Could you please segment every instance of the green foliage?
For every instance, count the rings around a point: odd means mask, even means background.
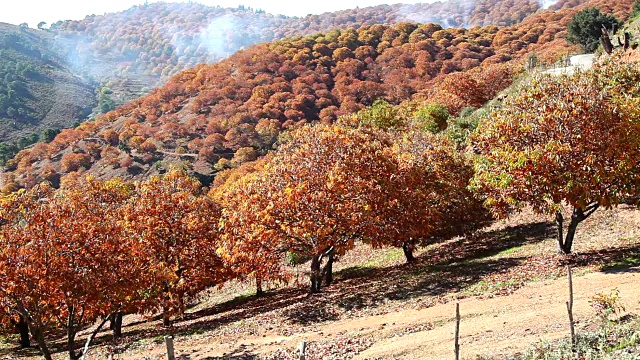
[[[409,110],[409,114],[400,106],[395,106],[383,100],[376,100],[372,105],[353,114],[342,116],[338,121],[345,125],[358,127],[362,126],[385,130],[396,130],[403,129],[410,126],[435,134],[441,132],[447,128],[447,122],[450,116],[447,107],[437,104],[426,104],[420,107],[416,110]]]
[[[354,114],[341,118],[341,121],[351,125],[362,126],[368,126],[384,130],[401,128],[405,125],[405,121],[398,116],[398,111],[396,107],[383,100],[378,99],[370,106],[361,110]]]
[[[620,302],[620,297],[618,289],[612,289],[609,294],[603,293],[598,293],[591,298],[590,303],[596,313],[596,315],[605,321],[605,320],[609,320],[609,316],[618,314],[624,311],[624,307]]]
[[[476,129],[481,119],[487,115],[487,110],[483,109],[465,108],[458,117],[449,119],[449,123],[447,128],[444,133],[444,135],[455,142],[457,146],[460,146],[466,142],[470,134],[472,134]]]
[[[632,16],[635,17],[639,15],[640,15],[640,0],[636,0],[633,4],[632,9]]]
[[[286,253],[285,261],[287,265],[294,266],[302,264],[310,260],[310,256],[303,255],[290,251]]]
[[[449,113],[447,107],[437,104],[427,104],[419,108],[414,114],[413,119],[413,124],[424,131],[428,131],[434,134],[441,132],[447,128],[447,122],[449,118]]]
[[[116,108],[115,102],[111,96],[113,93],[111,89],[105,86],[99,91],[98,98],[98,107],[101,113],[106,113]]]
[[[602,14],[598,8],[587,8],[577,13],[568,25],[568,30],[567,41],[572,44],[580,45],[585,52],[593,52],[598,48],[602,28],[610,29],[613,27],[617,28],[621,25],[621,21],[611,14]]]
[[[0,117],[4,117],[16,120],[22,120],[29,121],[38,118],[38,115],[29,108],[26,103],[26,99],[30,96],[28,86],[31,77],[37,73],[36,66],[24,58],[15,55],[19,53],[30,55],[40,56],[40,52],[33,46],[20,34],[9,33],[5,34],[0,37],[0,46],[3,50],[0,53]]]
[[[14,143],[0,143],[0,165],[4,165],[6,162],[12,158],[19,152],[20,148]]]
[[[50,129],[45,129],[42,133],[39,138],[39,141],[44,142],[49,142],[53,140],[58,133],[60,133],[60,130],[54,129],[48,128]]]
[[[20,138],[16,141],[11,143],[0,143],[0,166],[3,166],[11,159],[20,151],[25,148],[34,144],[39,141],[42,142],[49,142],[54,139],[56,135],[60,132],[60,130],[46,129],[39,135],[35,133],[30,134]]]

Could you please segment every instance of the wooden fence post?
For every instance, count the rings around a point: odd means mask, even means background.
[[[175,355],[174,348],[173,337],[171,336],[165,336],[165,340],[167,351],[167,360],[175,360]]]
[[[569,289],[569,299],[566,303],[568,313],[570,329],[572,347],[575,347],[576,339],[575,332],[573,315],[572,311],[573,305],[573,293],[572,274],[571,267],[567,266],[568,277]]]
[[[306,341],[302,341],[299,345],[299,360],[305,360],[306,358],[306,345],[307,345]]]
[[[456,306],[456,318],[455,339],[454,349],[455,355],[455,360],[459,360],[459,354],[460,350],[459,341],[459,334],[460,322],[461,318],[460,317],[459,304],[457,301]]]

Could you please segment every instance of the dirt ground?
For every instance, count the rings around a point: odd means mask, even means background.
[[[272,335],[239,339],[225,343],[215,343],[201,342],[191,339],[176,342],[176,353],[183,359],[221,359],[234,354],[242,358],[241,353],[257,356],[271,353],[281,348],[295,348],[301,340],[312,342],[339,336],[357,338],[369,336],[376,339],[369,348],[357,355],[354,359],[441,359],[452,357],[455,322],[455,303],[447,303],[420,310],[412,309],[352,320],[344,320],[323,325],[313,331],[287,336]],[[507,296],[489,298],[475,297],[460,300],[461,318],[460,344],[462,358],[473,358],[477,355],[490,355],[497,356],[511,354],[525,350],[541,339],[551,340],[568,336],[569,332],[565,302],[568,298],[567,278],[531,283]],[[574,277],[574,314],[579,329],[587,322],[594,321],[594,312],[589,302],[592,296],[599,292],[607,293],[617,287],[626,310],[631,313],[639,313],[640,276],[636,267],[623,272],[593,273]],[[143,357],[162,359],[163,349],[159,346],[145,353]],[[140,359],[141,353],[118,357],[122,359]],[[408,330],[422,327],[426,329],[413,332]]]

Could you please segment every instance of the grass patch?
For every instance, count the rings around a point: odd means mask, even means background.
[[[519,287],[521,284],[521,280],[517,279],[511,279],[504,281],[490,282],[486,280],[482,280],[466,288],[462,292],[467,296],[476,296],[486,294],[497,293],[506,290],[510,288]]]
[[[387,248],[389,249],[384,249],[381,253],[377,253],[375,257],[358,266],[365,268],[379,267],[391,264],[397,262],[404,257],[402,249],[398,248]]]
[[[165,342],[164,336],[160,335],[152,338],[151,342],[155,344],[161,344]]]
[[[550,342],[542,341],[534,346],[524,353],[500,358],[514,360],[532,360],[536,359],[555,360],[573,359],[590,360],[636,360],[640,358],[640,322],[636,317],[630,320],[620,321],[603,325],[594,331],[586,331],[577,334],[577,343],[574,350],[568,339]],[[476,360],[497,360],[497,357],[483,355],[476,357]]]
[[[523,246],[516,246],[500,251],[497,255],[498,257],[510,255],[520,252],[523,248]]]
[[[195,328],[191,330],[186,332],[185,333],[184,335],[188,336],[197,335],[201,335],[207,332],[206,331],[204,328]]]
[[[637,266],[640,266],[640,254],[633,254],[633,255],[626,257],[616,261],[614,261],[609,264],[603,266],[601,270],[612,270]]]

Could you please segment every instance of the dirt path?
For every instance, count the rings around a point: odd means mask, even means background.
[[[487,355],[511,354],[528,348],[541,339],[549,340],[568,336],[568,329],[565,300],[569,297],[566,278],[556,280],[531,284],[521,289],[512,295],[490,299],[467,299],[460,302],[462,318],[461,329],[461,346],[463,357],[471,357],[482,354]],[[360,354],[356,359],[439,359],[451,357],[453,347],[452,342],[454,325],[452,316],[454,308],[450,303],[421,311],[416,317],[427,318],[431,321],[441,320],[445,323],[430,331],[419,332],[398,338],[386,340],[375,344],[368,350]],[[640,292],[639,275],[635,271],[621,273],[594,273],[574,278],[574,311],[577,321],[593,318],[594,312],[589,303],[592,296],[599,292],[608,292],[613,288],[618,288],[623,303],[628,312],[637,313],[640,308],[637,297]]]
[[[582,70],[586,70],[591,68],[596,58],[596,54],[585,54],[581,55],[571,56],[569,66],[560,68],[556,68],[545,71],[545,73],[556,75],[560,75],[565,74],[570,75],[574,73],[578,69]]]
[[[267,354],[282,348],[293,348],[302,340],[323,342],[339,336],[356,338],[367,337],[376,339],[374,344],[355,359],[437,359],[450,358],[452,354],[454,304],[448,303],[421,310],[406,310],[394,313],[333,322],[320,325],[316,331],[296,334],[289,336],[268,335],[261,337],[243,337],[227,343],[220,343],[202,338],[184,337],[176,339],[176,353],[186,359],[225,358],[231,354]],[[567,336],[568,332],[565,302],[568,296],[566,277],[560,279],[531,283],[509,296],[490,298],[468,298],[460,301],[462,318],[461,329],[461,349],[464,358],[470,358],[478,354],[492,355],[509,354],[526,349],[541,339],[553,339]],[[631,271],[612,273],[594,273],[574,277],[575,300],[574,311],[580,329],[580,322],[593,318],[594,313],[589,304],[591,297],[599,292],[606,292],[618,287],[623,304],[629,312],[640,313],[638,298],[640,291],[640,268]],[[142,351],[145,358],[161,358],[163,353],[160,345]],[[122,359],[141,358],[139,354],[121,355]]]

